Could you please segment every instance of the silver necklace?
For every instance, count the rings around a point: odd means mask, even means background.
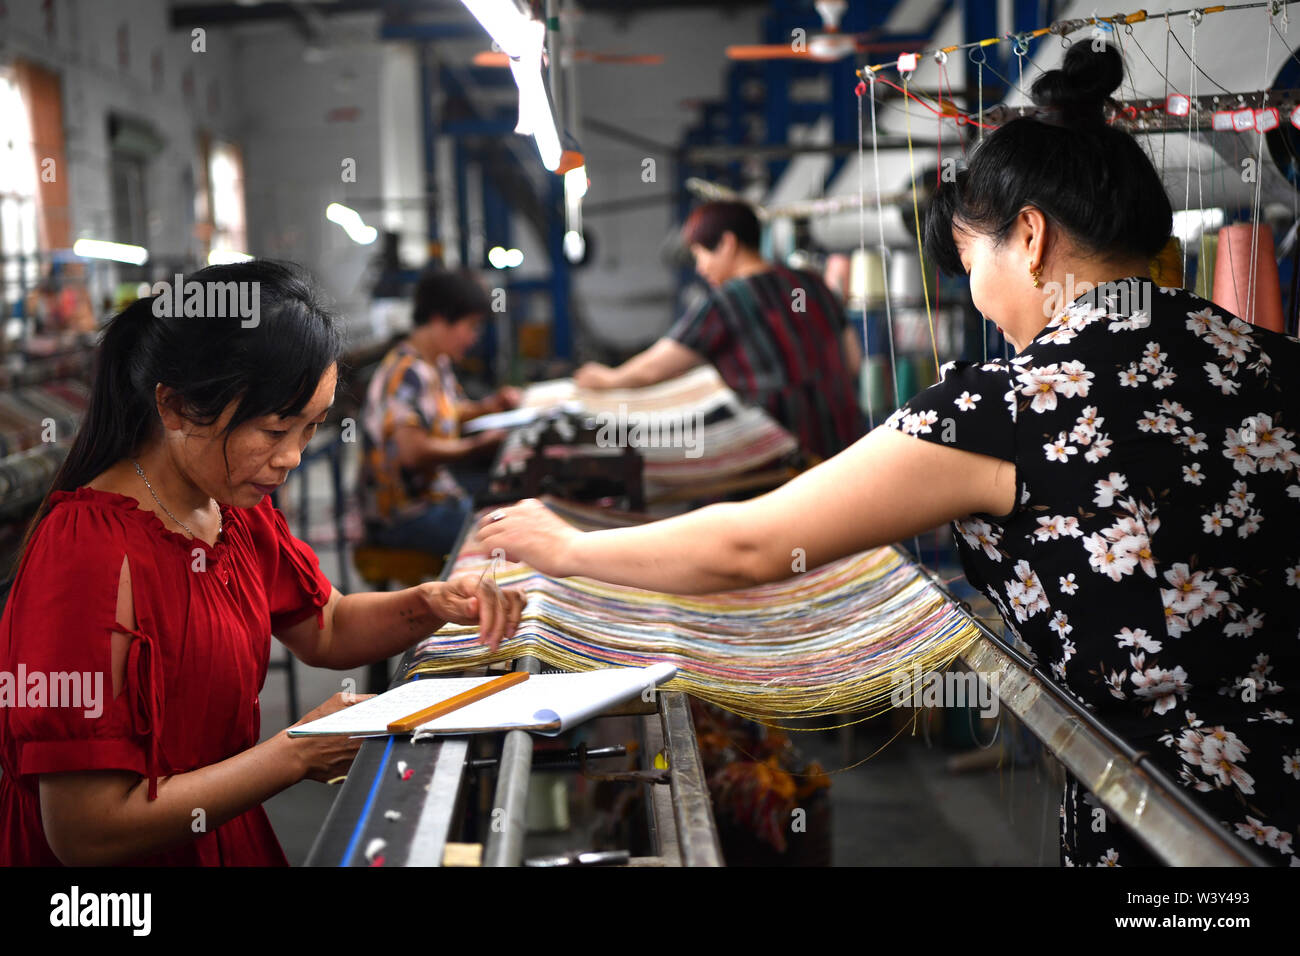
[[[142,479],[156,502],[170,518],[193,538],[200,537],[173,514],[160,500],[138,462],[133,459],[132,462],[137,473]],[[220,509],[218,505],[218,529],[217,536],[219,539],[222,529],[222,519]]]

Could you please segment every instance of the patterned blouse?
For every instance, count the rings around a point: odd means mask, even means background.
[[[1024,351],[1009,361],[948,363],[942,382],[918,394],[885,423],[907,434],[1016,463],[1017,504],[1009,515],[974,514],[953,524],[967,579],[991,598],[1025,654],[1116,732],[1149,754],[1213,816],[1271,862],[1297,864],[1291,840],[1300,822],[1300,641],[1300,462],[1295,431],[1300,423],[1300,340],[1255,327],[1184,290],[1130,278],[1103,285],[1063,308]],[[1077,805],[1081,786],[1070,779],[1062,812],[1063,863],[1093,865],[1151,861],[1141,844],[1118,826],[1098,830]]]
[[[447,360],[433,366],[424,360],[410,343],[404,341],[387,354],[369,382],[362,417],[363,442],[360,481],[364,518],[368,524],[394,523],[416,516],[432,504],[466,494],[444,464],[429,472],[406,469],[399,464],[395,435],[398,426],[413,425],[427,431],[431,437],[452,438],[460,436],[457,403],[465,397]]]
[[[856,381],[846,367],[842,335],[848,323],[840,303],[818,275],[775,265],[764,272],[731,280],[712,290],[697,308],[681,317],[665,335],[711,361],[725,381],[746,402],[761,407],[796,436],[804,453],[825,460],[861,438],[866,426],[858,402]]]

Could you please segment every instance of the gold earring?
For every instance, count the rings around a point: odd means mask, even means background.
[[[1033,279],[1033,284],[1035,288],[1040,287],[1040,281],[1042,269],[1041,265],[1036,269],[1030,267],[1029,270],[1030,274]]]

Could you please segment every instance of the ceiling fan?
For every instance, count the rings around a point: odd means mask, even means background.
[[[574,61],[600,63],[616,63],[626,65],[661,65],[664,61],[664,56],[659,54],[622,54],[602,53],[583,50],[574,50],[563,55],[572,57]],[[482,51],[474,55],[472,62],[475,67],[509,67],[509,57],[505,52],[491,51]]]
[[[733,60],[801,59],[822,62],[832,62],[848,57],[874,51],[905,51],[911,48],[904,42],[870,42],[878,33],[845,34],[839,31],[840,22],[848,6],[847,0],[816,0],[814,5],[823,22],[823,31],[806,36],[793,35],[790,42],[775,44],[732,45],[726,48],[726,56]]]

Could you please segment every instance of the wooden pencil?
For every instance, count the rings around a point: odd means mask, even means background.
[[[387,729],[389,733],[405,733],[410,732],[420,725],[516,685],[528,679],[528,672],[521,671],[511,673],[484,683],[470,690],[433,705],[394,722],[389,723]]]

